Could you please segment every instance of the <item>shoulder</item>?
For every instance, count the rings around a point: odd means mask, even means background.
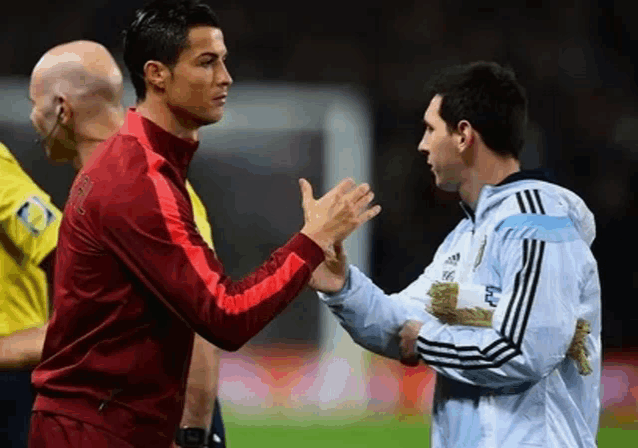
[[[0,174],[5,181],[8,180],[8,182],[2,182],[2,185],[13,190],[20,186],[27,185],[31,188],[36,186],[35,184],[29,176],[23,169],[15,157],[11,152],[4,144],[0,143]]]
[[[31,223],[31,217],[41,215],[48,218],[41,221],[44,222],[50,222],[55,219],[60,215],[60,211],[51,203],[49,195],[40,188],[22,168],[13,155],[5,145],[0,142],[0,175],[4,181],[0,183],[0,195],[2,202],[0,209],[11,213],[15,212],[18,218],[25,219],[27,224]]]
[[[4,145],[1,141],[0,143],[0,162],[4,164],[5,163],[17,164],[17,162],[15,158],[6,145]]]
[[[152,174],[161,170],[162,161],[152,160],[150,153],[134,135],[117,133],[104,142],[96,149],[96,153],[78,174],[72,188],[85,191],[90,184],[94,194],[106,203],[115,202],[108,199],[115,199],[119,202],[124,199],[128,199],[142,190],[148,188]]]
[[[589,216],[584,216],[571,212],[570,207],[578,198],[570,191],[547,182],[537,181],[523,181],[513,185],[503,195],[499,204],[494,211],[493,221],[495,232],[501,233],[504,238],[525,239],[534,239],[552,242],[564,242],[573,241],[580,238],[576,225],[587,220]]]

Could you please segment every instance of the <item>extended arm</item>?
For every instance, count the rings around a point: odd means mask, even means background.
[[[419,357],[442,374],[469,384],[493,387],[509,386],[536,380],[548,374],[564,359],[576,328],[576,321],[580,316],[579,301],[583,294],[595,294],[599,287],[596,264],[587,244],[581,239],[569,220],[561,217],[546,217],[525,228],[515,224],[516,219],[503,224],[495,238],[501,239],[495,268],[503,279],[501,299],[495,311],[491,327],[476,327],[446,324],[423,310],[431,283],[426,272],[404,291],[393,296],[386,295],[356,268],[350,267],[348,284],[338,294],[321,295],[356,342],[369,350],[394,358],[401,357],[401,341],[397,335],[406,321],[415,321],[424,324],[417,329],[418,341],[415,345]]]
[[[355,266],[350,265],[347,270],[346,281],[342,289],[335,293],[329,294],[318,292],[319,296],[327,305],[356,343],[373,352],[394,359],[399,359],[401,355],[400,351],[398,334],[404,322],[411,319],[422,320],[426,317],[425,305],[427,298],[426,293],[433,282],[427,270],[407,288],[400,293],[391,295],[387,295],[368,278]]]
[[[233,281],[224,274],[223,267],[198,232],[192,219],[189,205],[181,192],[158,173],[152,173],[149,180],[141,180],[138,187],[141,194],[135,197],[141,203],[127,205],[124,212],[120,206],[102,211],[102,226],[110,248],[165,305],[211,343],[225,350],[236,350],[258,332],[294,299],[307,282],[312,272],[323,259],[323,249],[327,251],[335,239],[344,238],[358,226],[374,216],[379,210],[367,209],[369,187],[363,186],[352,189],[352,181],[342,183],[318,201],[313,200],[306,184],[304,192],[304,210],[306,214],[306,224],[300,233],[272,255],[268,261],[240,281]]]

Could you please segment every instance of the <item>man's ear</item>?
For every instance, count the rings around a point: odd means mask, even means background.
[[[145,63],[143,71],[145,81],[149,84],[156,89],[160,90],[164,90],[166,87],[166,82],[170,75],[170,71],[167,66],[160,62],[151,60]]]
[[[70,103],[65,95],[56,95],[54,98],[55,106],[55,110],[56,120],[62,125],[68,125],[73,117],[73,109]]]
[[[471,124],[466,120],[461,120],[457,126],[457,132],[455,133],[455,137],[457,140],[457,146],[459,149],[460,153],[465,153],[474,143],[475,135],[474,130]]]

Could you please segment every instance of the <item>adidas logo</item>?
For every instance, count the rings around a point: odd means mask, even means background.
[[[448,257],[444,263],[444,265],[456,266],[460,260],[460,253],[456,253]]]

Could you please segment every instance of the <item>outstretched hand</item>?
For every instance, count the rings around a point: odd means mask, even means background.
[[[345,179],[319,199],[314,199],[312,187],[306,179],[300,179],[300,184],[305,223],[301,231],[316,242],[328,254],[334,253],[334,244],[342,241],[361,225],[376,216],[382,209],[379,205],[369,207],[374,195],[370,190],[369,185],[365,183],[355,187],[355,182],[350,178]]]

